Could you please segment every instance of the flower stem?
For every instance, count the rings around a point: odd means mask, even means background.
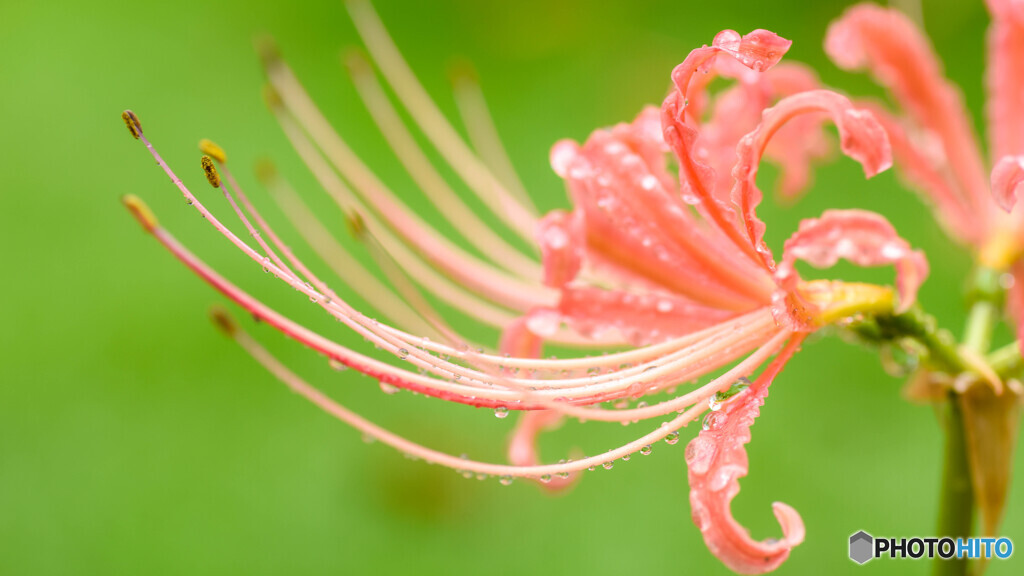
[[[971,533],[973,516],[974,500],[968,460],[962,411],[958,396],[955,392],[950,391],[944,412],[945,447],[937,537],[968,538]],[[968,574],[968,563],[966,558],[953,558],[948,560],[936,559],[933,565],[933,574],[937,576],[962,576]]]
[[[944,411],[943,426],[945,433],[945,446],[938,526],[938,537],[968,538],[972,531],[975,504],[970,467],[968,457],[963,413],[958,392],[954,388],[949,391]],[[993,329],[998,320],[1004,293],[999,281],[999,271],[983,266],[975,270],[968,293],[968,299],[971,305],[963,341],[965,347],[979,354],[985,354],[990,348]],[[966,558],[936,560],[933,566],[933,573],[938,576],[960,576],[968,574],[968,562]]]

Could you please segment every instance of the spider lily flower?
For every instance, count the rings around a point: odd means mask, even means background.
[[[696,49],[671,73],[674,87],[660,108],[645,108],[633,122],[594,132],[582,145],[562,140],[551,149],[551,166],[566,182],[574,209],[538,216],[504,159],[475,86],[456,88],[479,155],[455,131],[418,84],[368,3],[352,2],[349,7],[373,63],[353,56],[348,67],[371,113],[407,171],[476,251],[467,251],[445,237],[403,203],[330,126],[275,49],[262,50],[270,86],[267,100],[287,137],[392,279],[394,292],[344,253],[284,179],[264,168],[261,178],[303,235],[389,322],[378,321],[349,305],[289,249],[235,180],[222,148],[203,140],[201,165],[209,183],[220,190],[255,244],[245,241],[212,213],[161,158],[132,111],[122,118],[194,209],[247,257],[403,365],[386,362],[337,343],[302,326],[243,291],[178,242],[137,196],[124,197],[125,205],[149,233],[196,274],[256,318],[340,365],[377,379],[385,393],[403,389],[496,412],[524,411],[509,447],[509,464],[482,462],[437,451],[373,424],[300,378],[223,311],[214,311],[213,321],[293,391],[365,434],[412,456],[472,475],[531,478],[547,486],[567,486],[573,475],[637,453],[648,454],[655,441],[678,442],[678,430],[710,410],[697,437],[686,448],[693,516],[711,551],[736,572],[759,573],[775,569],[803,539],[804,526],[797,512],[783,503],[773,505],[784,535],[779,541],[755,542],[731,514],[730,505],[748,468],[744,445],[771,383],[810,332],[858,315],[906,310],[929,270],[921,252],[912,250],[885,219],[871,212],[834,210],[803,222],[787,242],[778,262],[764,242],[765,226],[755,211],[762,198],[755,181],[761,158],[773,158],[783,165],[782,189],[790,194],[809,181],[809,163],[825,153],[820,127],[826,117],[838,127],[841,148],[872,176],[890,165],[889,139],[876,118],[838,94],[820,89],[807,69],[778,64],[790,43],[769,31],[721,32],[711,45]],[[566,416],[599,423],[667,419],[640,437],[596,455],[544,465],[536,451],[535,436]],[[379,85],[375,64],[415,123],[456,174],[514,234],[536,242],[541,261],[489,229],[450,188],[416,144]],[[897,288],[799,278],[795,261],[828,268],[842,258],[862,266],[895,266]],[[444,322],[420,295],[420,290],[503,332],[497,352],[477,347]],[[544,343],[593,347],[632,344],[628,349],[597,357],[541,358]],[[652,404],[632,402],[714,374],[706,383]],[[736,81],[731,89],[712,95],[707,85],[717,75]]]
[[[936,216],[953,238],[975,250],[981,265],[1020,278],[1020,260],[1024,252],[1024,212],[1014,209],[1019,185],[1024,179],[1024,119],[1021,74],[1024,64],[1019,37],[1024,31],[1024,10],[1016,0],[987,0],[993,19],[988,39],[987,112],[990,161],[986,162],[958,89],[942,76],[941,63],[921,30],[901,12],[865,3],[851,8],[828,28],[824,49],[839,67],[850,70],[867,70],[890,92],[898,108],[894,111],[877,104],[867,104],[884,125],[892,143],[895,164],[909,185],[922,193],[934,209]],[[1023,282],[1013,282],[1013,297],[1018,298],[1024,288]],[[1014,307],[1020,328],[1021,307]]]
[[[941,63],[922,31],[900,11],[867,4],[852,7],[828,28],[824,49],[839,67],[850,70],[868,70],[890,93],[897,109],[892,111],[879,104],[867,104],[888,132],[896,165],[910,186],[922,193],[951,237],[972,249],[980,266],[975,294],[1000,305],[1003,290],[1008,286],[1008,310],[1015,323],[1019,344],[1024,345],[1024,209],[1016,205],[1024,178],[1024,64],[1024,4],[1016,0],[986,0],[992,19],[987,41],[986,108],[989,157],[986,161],[957,87],[943,77]],[[996,390],[972,390],[960,395],[975,491],[986,534],[995,534],[1003,511],[1019,417],[1019,386],[1013,385],[1008,395]],[[915,381],[920,382],[929,377],[923,373]]]

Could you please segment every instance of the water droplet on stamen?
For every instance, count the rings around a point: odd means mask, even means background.
[[[652,451],[652,446],[650,445],[646,445],[642,447],[641,446],[640,453],[643,455],[650,455]]]
[[[546,484],[552,481],[552,476],[549,474],[545,474],[541,476],[537,479],[542,483]]]
[[[614,466],[614,462],[612,461],[607,461],[602,464],[602,467],[607,470],[611,470]]]
[[[667,435],[664,439],[667,444],[672,445],[676,444],[679,440],[679,436],[677,432],[672,432]]]
[[[513,482],[513,477],[509,475],[504,475],[499,478],[500,483],[505,486],[511,485]]]
[[[380,387],[381,391],[388,395],[392,395],[396,393],[401,389],[393,385],[384,382],[380,382]]]
[[[494,409],[494,414],[496,418],[502,419],[507,418],[509,411],[507,407],[498,407]]]

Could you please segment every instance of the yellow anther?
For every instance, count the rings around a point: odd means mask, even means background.
[[[233,317],[223,308],[219,306],[212,306],[209,312],[210,319],[219,330],[227,336],[232,337],[237,333],[239,329],[237,324]]]
[[[125,110],[121,116],[127,127],[134,138],[138,139],[142,133],[141,123],[138,117],[130,110]]]
[[[212,141],[204,138],[199,141],[199,148],[202,153],[211,157],[219,163],[226,163],[227,160],[225,151],[218,145]]]
[[[153,213],[145,203],[138,197],[132,194],[122,196],[122,202],[146,231],[152,233],[159,225],[158,221]]]
[[[203,155],[201,159],[202,167],[210,184],[215,188],[219,188],[221,184],[220,177],[215,165],[211,157],[207,155]]]

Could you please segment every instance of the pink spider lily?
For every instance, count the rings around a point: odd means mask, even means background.
[[[748,468],[744,444],[774,378],[810,332],[861,314],[900,312],[912,305],[929,270],[922,254],[911,249],[883,217],[864,211],[828,211],[799,225],[777,262],[764,241],[765,226],[755,211],[762,198],[755,181],[762,156],[782,163],[784,192],[791,194],[808,182],[810,161],[823,155],[822,118],[837,126],[842,150],[861,164],[869,177],[890,166],[890,140],[874,115],[835,93],[822,89],[804,67],[777,65],[791,43],[768,31],[720,33],[711,45],[694,50],[671,74],[674,87],[661,108],[646,108],[633,122],[594,132],[585,143],[558,142],[551,151],[551,166],[565,179],[574,208],[538,217],[501,151],[474,85],[456,88],[478,155],[446,121],[417,82],[368,4],[353,2],[350,11],[374,62],[414,121],[458,177],[518,236],[536,241],[542,258],[520,251],[468,209],[422,153],[382,90],[372,66],[355,55],[349,67],[360,94],[406,170],[479,255],[461,249],[408,208],[334,131],[276,52],[264,50],[270,106],[292,144],[394,281],[397,295],[331,242],[329,233],[282,178],[265,170],[262,178],[313,248],[326,257],[389,322],[378,321],[353,308],[291,252],[238,185],[219,146],[203,141],[203,168],[210,183],[220,189],[256,245],[237,236],[203,204],[161,158],[131,111],[122,117],[193,207],[248,258],[305,296],[376,347],[401,359],[411,370],[360,353],[301,326],[235,286],[177,241],[136,196],[125,197],[125,204],[149,233],[190,269],[253,316],[336,363],[375,378],[386,392],[404,389],[505,414],[510,410],[524,411],[509,446],[509,464],[482,462],[439,452],[374,425],[301,379],[220,310],[213,314],[217,324],[291,389],[364,434],[418,458],[470,474],[532,478],[548,487],[566,487],[576,473],[640,452],[645,455],[659,439],[676,444],[679,429],[711,410],[686,452],[693,517],[712,552],[738,573],[759,573],[774,570],[803,539],[805,527],[796,511],[781,502],[773,506],[784,536],[776,541],[756,542],[732,516],[730,505]],[[594,456],[543,465],[536,450],[535,436],[565,416],[604,422],[668,419],[638,438]],[[895,266],[897,288],[833,281],[803,281],[795,269],[797,259],[826,268],[843,258],[862,266]],[[421,290],[503,333],[498,351],[479,349],[445,323],[419,295]],[[544,343],[590,347],[630,344],[632,348],[597,357],[541,358]],[[709,382],[650,405],[628,403],[712,374]],[[713,95],[707,87],[713,76],[734,80],[732,88]]]
[[[1019,346],[1024,342],[1024,210],[1016,206],[1024,172],[1024,4],[1018,0],[986,0],[992,19],[987,42],[988,58],[985,81],[989,99],[986,106],[989,160],[984,156],[957,88],[942,76],[941,63],[922,31],[901,12],[869,4],[854,6],[829,27],[824,50],[843,69],[868,71],[890,92],[896,112],[876,103],[867,105],[888,131],[895,163],[910,186],[921,192],[950,236],[971,249],[979,266],[972,281],[973,314],[982,319],[987,315],[996,316],[1002,309],[1003,291],[1007,291],[1007,310],[1015,323]],[[991,390],[958,390],[967,440],[973,488],[982,516],[984,533],[995,534],[1004,510],[1013,449],[1019,423],[1020,387],[1009,379],[1011,394],[1003,394],[1001,385]],[[923,370],[912,383],[911,393],[932,399],[946,399],[948,386],[934,386],[932,375]],[[989,342],[983,337],[978,347],[983,354]]]
[[[909,185],[921,192],[934,208],[937,217],[952,237],[976,251],[980,265],[999,271],[1011,271],[1018,279],[1022,271],[1019,262],[1024,250],[1024,212],[1014,209],[1019,185],[1024,179],[1024,61],[1021,38],[1024,28],[1024,5],[1015,0],[987,0],[993,20],[988,39],[988,63],[986,81],[989,97],[987,108],[990,162],[987,166],[958,89],[942,76],[941,63],[924,35],[911,20],[898,11],[869,4],[854,6],[829,27],[825,43],[826,52],[842,69],[867,70],[889,90],[899,110],[894,112],[878,104],[868,104],[889,134],[895,162]],[[1014,282],[1014,296],[1020,296],[1024,283]],[[1022,310],[1016,306],[1019,327]]]

